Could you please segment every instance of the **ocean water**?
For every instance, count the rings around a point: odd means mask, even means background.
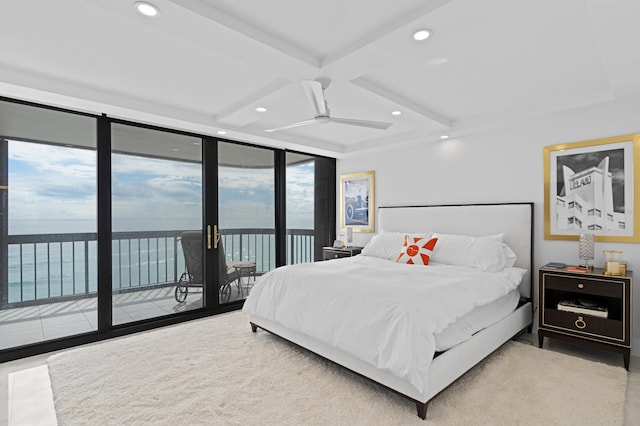
[[[63,296],[80,295],[97,292],[97,241],[86,241],[9,245],[8,254],[8,303]],[[184,271],[184,260],[181,249],[177,258],[173,246],[173,238],[155,240],[115,241],[112,254],[112,285],[114,289],[139,287],[151,284],[173,281],[176,271]]]
[[[8,302],[12,303],[57,297],[97,293],[97,243],[94,239],[86,241],[8,244]],[[112,289],[138,288],[160,283],[175,282],[186,269],[184,257],[181,246],[175,237],[164,237],[160,238],[138,238],[114,240],[112,246]],[[239,235],[222,236],[227,260],[255,260],[258,274],[275,268],[275,243],[273,235],[246,235],[241,239]],[[288,258],[293,263],[313,261],[313,237],[297,237],[294,252],[288,246]],[[307,238],[306,243],[299,238]]]

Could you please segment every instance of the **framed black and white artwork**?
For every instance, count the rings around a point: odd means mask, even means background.
[[[595,235],[597,241],[640,242],[640,235],[636,225],[640,226],[637,220],[638,205],[640,201],[638,179],[636,174],[640,139],[640,134],[629,135],[544,147],[544,155],[545,239],[577,239],[581,233],[590,233]]]

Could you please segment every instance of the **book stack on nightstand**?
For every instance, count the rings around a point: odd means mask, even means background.
[[[604,270],[600,268],[587,269],[553,262],[539,269],[539,347],[543,347],[544,337],[550,337],[565,340],[573,343],[586,345],[622,354],[625,368],[629,368],[631,341],[632,301],[632,272],[628,270],[624,276],[605,275]]]
[[[596,301],[592,301],[587,299],[567,299],[558,302],[557,309],[561,311],[578,313],[581,314],[590,315],[602,318],[608,318],[608,307]]]

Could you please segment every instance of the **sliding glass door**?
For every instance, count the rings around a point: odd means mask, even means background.
[[[276,267],[275,206],[275,167],[274,150],[219,141],[218,146],[218,207],[220,241],[218,245],[219,273],[219,303],[228,303],[241,300],[247,297],[255,281],[256,277]]]
[[[281,265],[318,260],[322,247],[335,238],[335,159],[255,146],[97,116],[0,98],[0,362],[99,340],[240,308],[261,275]]]
[[[22,104],[0,101],[0,195],[1,199],[0,224],[0,350],[91,332],[97,329],[97,279],[96,232],[97,220],[96,197],[97,191],[96,168],[96,123],[94,117],[44,109]]]
[[[164,131],[114,123],[111,128],[112,258],[112,321],[114,325],[164,316],[203,307],[204,262],[203,253],[202,139],[195,137]]]

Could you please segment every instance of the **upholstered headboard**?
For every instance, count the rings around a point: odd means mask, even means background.
[[[502,204],[435,205],[431,206],[384,206],[378,208],[378,231],[415,232],[436,232],[477,236],[483,236],[503,233],[505,241],[513,250],[518,257],[515,266],[529,270],[520,286],[520,292],[523,297],[530,298],[532,294],[533,272],[533,203],[508,203]]]

